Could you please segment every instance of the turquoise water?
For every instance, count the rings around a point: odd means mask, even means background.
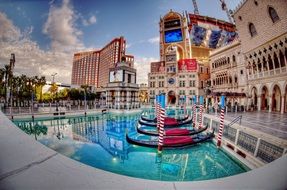
[[[126,116],[120,115],[108,115],[99,115],[84,117],[74,117],[58,119],[50,119],[30,121],[14,121],[14,123],[27,133],[43,144],[64,155],[88,165],[101,169],[115,173],[140,178],[167,181],[187,181],[204,180],[224,177],[239,174],[248,170],[246,167],[220,149],[217,149],[211,141],[187,148],[177,149],[164,149],[162,154],[158,154],[156,149],[140,147],[127,143],[125,139],[125,133],[127,129],[130,135],[137,135],[135,127],[139,115],[130,115]]]

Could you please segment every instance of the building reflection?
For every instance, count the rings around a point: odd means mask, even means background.
[[[135,126],[138,116],[122,116],[118,115],[114,116],[108,115],[98,116],[75,118],[71,118],[67,121],[72,127],[72,132],[73,134],[72,139],[77,141],[93,143],[98,144],[112,156],[117,158],[123,161],[128,159],[128,150],[131,145],[125,141],[125,137],[126,129],[131,133],[135,133]]]

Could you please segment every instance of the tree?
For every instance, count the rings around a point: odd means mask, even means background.
[[[4,67],[5,81],[4,85],[5,91],[5,101],[7,104],[7,88],[9,87],[11,83],[10,82],[10,78],[12,71],[9,65],[5,65]]]
[[[43,88],[43,87],[46,83],[46,80],[44,76],[41,76],[41,78],[37,78],[37,82],[36,86],[39,87],[39,92],[40,98],[39,99],[41,103],[43,99],[43,92],[42,94]]]
[[[4,97],[5,96],[4,91],[5,91],[4,88],[4,84],[5,72],[4,68],[0,68],[0,97],[3,96]]]
[[[58,87],[56,83],[54,83],[56,82],[52,83],[50,88],[49,89],[49,90],[52,95],[52,99],[54,99],[54,96],[58,90]]]

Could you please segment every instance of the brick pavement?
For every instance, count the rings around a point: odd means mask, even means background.
[[[242,114],[242,118],[241,125],[247,127],[266,133],[283,139],[287,140],[287,113],[283,114],[277,113],[271,112],[273,113],[265,112],[247,112],[229,113],[225,114],[225,119],[231,121],[236,117]],[[214,113],[210,114],[214,116]]]

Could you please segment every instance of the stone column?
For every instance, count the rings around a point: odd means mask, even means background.
[[[107,91],[106,96],[106,104],[109,109],[110,101],[109,103],[110,95],[110,91]],[[100,98],[99,102],[100,100],[100,105],[103,103],[103,101],[102,103]]]
[[[272,95],[269,95],[269,112],[273,111],[272,110]]]
[[[281,114],[284,114],[285,102],[285,95],[284,93],[281,97]]]
[[[120,109],[120,91],[116,91],[116,109]]]
[[[258,102],[257,108],[258,106],[258,111],[262,110],[261,109],[261,98],[262,100],[260,93],[257,98],[257,104]]]
[[[126,102],[127,109],[130,109],[130,101],[131,97],[130,99],[131,93],[132,92],[128,90],[126,94],[127,94],[126,101]]]

